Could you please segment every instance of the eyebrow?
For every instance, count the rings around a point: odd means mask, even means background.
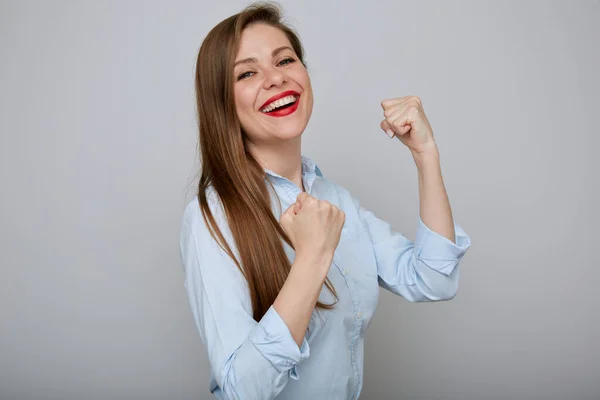
[[[248,58],[236,61],[234,64],[234,69],[237,65],[242,64],[251,63],[255,63],[257,62],[256,58]],[[288,49],[293,51],[292,47],[286,46],[282,46],[277,48],[272,52],[272,57],[276,57],[278,54],[284,50]]]

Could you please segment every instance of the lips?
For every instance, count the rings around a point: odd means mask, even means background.
[[[259,109],[260,110],[264,109],[266,106],[275,101],[288,96],[293,95],[300,97],[299,96],[301,95],[297,92],[292,90],[288,90],[273,96],[266,101]]]
[[[298,99],[296,102],[289,106],[285,108],[283,108],[273,111],[267,113],[263,113],[263,115],[265,115],[269,117],[284,117],[293,113],[298,109],[300,101],[299,103]]]

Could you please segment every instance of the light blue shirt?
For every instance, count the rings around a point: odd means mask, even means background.
[[[297,345],[285,323],[272,306],[258,323],[254,320],[247,284],[238,268],[210,235],[202,217],[197,198],[189,203],[182,218],[180,241],[180,252],[190,306],[201,338],[206,348],[211,367],[210,390],[218,399],[286,399],[309,400],[358,399],[363,383],[364,337],[378,302],[379,286],[412,302],[421,302],[449,300],[456,296],[459,278],[459,262],[471,244],[470,239],[460,226],[455,223],[456,244],[428,228],[419,217],[415,242],[411,241],[364,207],[344,188],[325,178],[316,164],[309,158],[302,156],[302,177],[306,191],[312,196],[326,200],[344,211],[346,218],[332,264],[327,275],[336,290],[339,300],[333,310],[314,310],[301,348]],[[272,208],[277,219],[296,199],[301,190],[290,180],[265,169],[276,190],[271,196],[279,196],[282,208],[274,200]],[[235,255],[239,256],[216,192],[211,187],[207,196],[213,214]],[[325,304],[334,303],[334,297],[324,286],[318,299]],[[290,261],[295,259],[294,251],[282,240]]]

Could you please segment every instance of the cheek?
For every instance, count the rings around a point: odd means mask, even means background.
[[[312,111],[313,101],[313,95],[312,88],[310,84],[310,81],[306,81],[308,82],[304,85],[304,94],[306,99],[306,103],[309,109],[309,111]]]
[[[309,100],[312,104],[312,88],[310,79],[307,74],[303,74],[298,81],[299,82],[300,82],[303,88],[304,93],[306,96],[307,100]]]
[[[254,105],[254,100],[255,98],[252,91],[247,88],[240,87],[236,88],[234,92],[236,109],[239,115],[243,115],[241,114],[252,112]]]

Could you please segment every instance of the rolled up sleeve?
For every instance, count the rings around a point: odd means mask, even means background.
[[[417,259],[429,267],[447,276],[450,276],[471,244],[470,238],[462,228],[461,226],[454,222],[455,243],[426,226],[419,215],[417,232],[415,241],[417,249]]]
[[[307,358],[310,354],[309,346],[305,337],[299,349],[287,326],[272,305],[259,323],[250,336],[250,340],[254,345],[260,354],[268,360],[278,372],[284,374],[289,371],[289,376],[293,379],[298,379],[298,375],[296,369],[297,365]]]
[[[258,323],[254,321],[247,283],[235,263],[210,235],[202,216],[197,202],[193,202],[185,209],[180,238],[180,254],[185,276],[185,287],[198,332],[207,351],[211,369],[210,391],[220,399],[273,399],[283,390],[289,379],[299,379],[297,366],[310,355],[310,348],[305,338],[299,349],[285,323],[272,305]],[[213,214],[226,238],[227,229],[217,208],[212,204]],[[229,239],[228,244],[233,247]]]
[[[400,232],[394,230],[389,223],[379,218],[370,210],[362,206],[358,199],[354,198],[354,203],[360,218],[370,235],[377,264],[379,286],[412,302],[423,302],[449,300],[455,296],[458,288],[459,274],[459,262],[471,244],[470,238],[458,224],[454,223],[456,243],[433,231],[425,225],[419,216],[416,238],[414,242],[410,240]]]

